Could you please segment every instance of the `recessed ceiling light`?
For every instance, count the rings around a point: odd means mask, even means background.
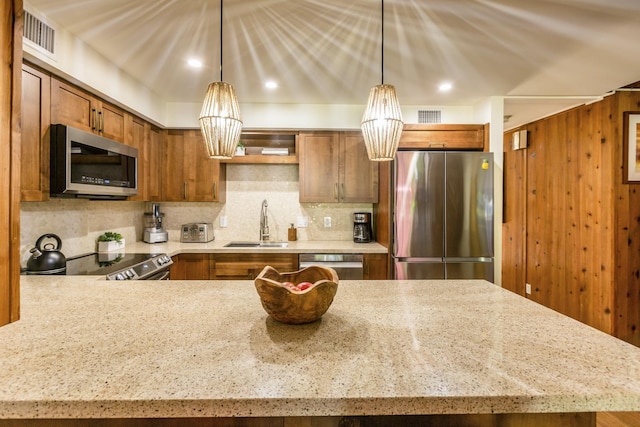
[[[265,87],[268,89],[273,90],[277,88],[278,88],[278,83],[275,81],[271,80],[265,82]]]
[[[197,68],[201,68],[203,64],[202,63],[200,60],[191,58],[193,59],[191,59],[188,60],[188,64],[190,67]]]
[[[440,92],[446,92],[450,91],[453,87],[452,83],[448,82],[444,82],[440,84],[438,88]]]

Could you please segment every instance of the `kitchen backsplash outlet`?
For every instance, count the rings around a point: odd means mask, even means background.
[[[180,241],[181,224],[205,222],[214,224],[215,241],[259,240],[261,201],[268,200],[268,219],[271,241],[287,241],[290,223],[299,224],[299,219],[303,217],[307,227],[298,226],[297,235],[298,241],[353,240],[353,212],[372,212],[372,204],[326,204],[299,203],[298,180],[298,165],[243,165],[227,164],[227,195],[225,204],[209,202],[158,202],[163,215],[163,227],[168,233],[170,241]],[[25,266],[30,250],[39,236],[46,233],[54,233],[60,236],[63,242],[62,251],[67,257],[95,251],[97,237],[105,231],[115,231],[123,235],[127,242],[141,241],[144,228],[144,213],[150,209],[150,205],[144,202],[114,201],[90,201],[82,199],[53,199],[46,202],[26,202],[21,204],[21,264]],[[331,217],[331,227],[324,227],[324,217]]]

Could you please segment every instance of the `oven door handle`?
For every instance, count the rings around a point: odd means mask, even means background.
[[[170,270],[166,270],[157,274],[144,279],[142,280],[169,280]]]

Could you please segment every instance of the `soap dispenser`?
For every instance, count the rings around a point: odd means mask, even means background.
[[[291,241],[296,241],[297,239],[297,231],[292,222],[288,231],[288,240]]]

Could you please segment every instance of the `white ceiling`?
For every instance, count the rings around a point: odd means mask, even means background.
[[[379,0],[225,0],[224,5],[223,44],[223,79],[234,85],[241,103],[365,104],[370,87],[383,81],[396,86],[401,104],[437,106],[471,105],[490,96],[506,96],[505,115],[511,116],[506,128],[579,104],[640,79],[640,0],[388,0],[384,2],[384,68],[381,56],[381,13]],[[209,82],[220,80],[220,3],[216,0],[28,0],[25,4],[75,35],[168,102],[201,102]],[[190,69],[185,62],[191,57],[200,57],[205,64],[201,70]],[[437,86],[446,79],[455,85],[450,93],[440,93]],[[280,87],[272,92],[263,87],[267,79],[278,81]]]

